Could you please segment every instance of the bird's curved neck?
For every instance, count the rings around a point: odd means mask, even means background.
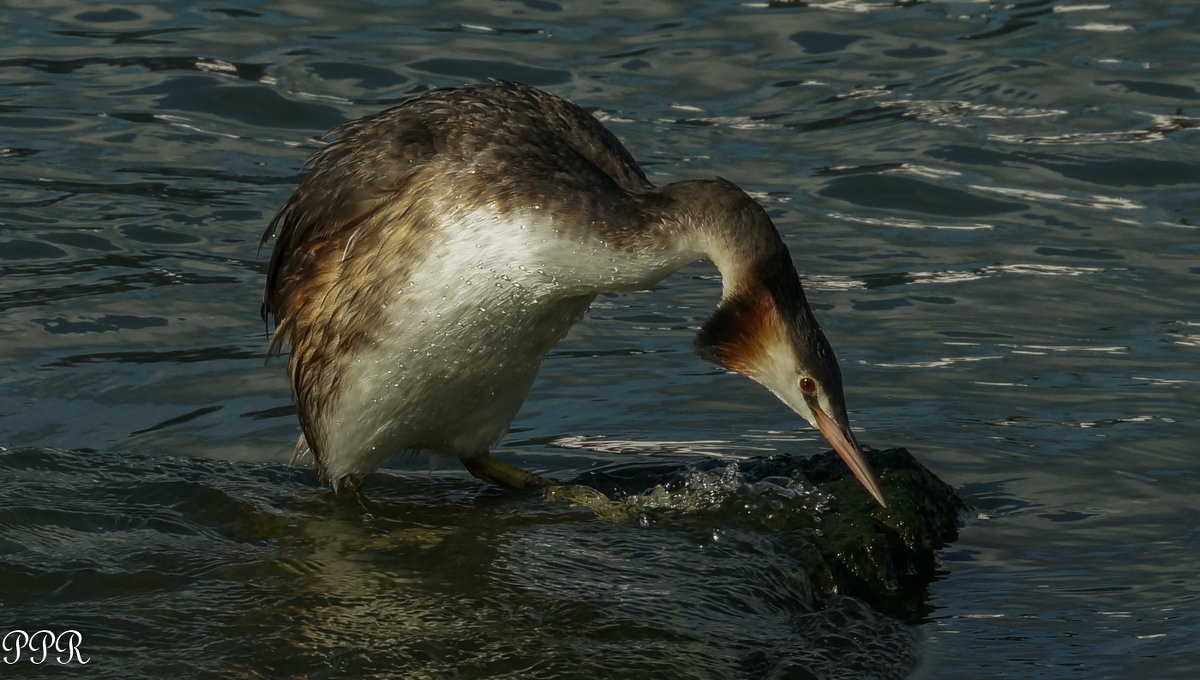
[[[722,179],[684,181],[665,186],[661,191],[668,204],[666,224],[683,246],[710,259],[722,274],[723,301],[763,288],[790,287],[790,282],[798,279],[789,254],[770,218],[759,204],[734,184]]]
[[[668,185],[663,191],[669,202],[677,237],[688,248],[709,258],[721,273],[723,291],[721,300],[713,316],[704,324],[695,342],[701,356],[723,366],[753,376],[752,364],[759,363],[756,353],[768,347],[779,347],[819,332],[789,252],[772,222],[761,206],[732,183],[720,179],[708,181],[689,181]]]

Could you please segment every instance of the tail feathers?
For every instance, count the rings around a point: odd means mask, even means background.
[[[302,433],[297,441],[289,461],[289,466],[295,466],[297,462],[306,456],[310,456],[312,452],[305,437]]]
[[[358,475],[347,475],[336,479],[332,479],[319,457],[314,454],[304,435],[300,434],[289,461],[289,465],[293,466],[306,457],[312,457],[312,465],[321,483],[329,483],[336,493],[356,493],[361,484],[362,478]]]

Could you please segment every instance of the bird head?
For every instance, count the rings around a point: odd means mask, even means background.
[[[822,433],[861,484],[882,506],[886,506],[881,490],[852,433],[845,407],[841,374],[836,357],[809,308],[799,281],[789,261],[783,275],[761,279],[757,284],[733,289],[725,297],[712,317],[705,323],[696,339],[697,353],[703,358],[758,382]]]

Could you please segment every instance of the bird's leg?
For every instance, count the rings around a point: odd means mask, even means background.
[[[495,459],[486,452],[479,456],[461,459],[464,465],[473,476],[484,481],[500,486],[523,491],[541,489],[546,498],[574,506],[588,507],[596,513],[597,517],[615,519],[622,517],[620,511],[614,511],[614,506],[611,500],[601,492],[590,487],[579,485],[562,485],[553,480],[530,473],[514,466]]]
[[[557,485],[555,481],[539,476],[493,458],[489,453],[485,452],[477,457],[461,459],[463,464],[472,475],[481,480],[500,486],[518,490],[529,490],[546,488]]]

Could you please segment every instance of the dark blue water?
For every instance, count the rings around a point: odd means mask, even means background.
[[[1197,442],[1200,438],[1200,164],[1197,160],[1200,7],[1188,2],[655,2],[223,3],[3,5],[0,11],[0,447],[0,630],[78,629],[89,664],[55,671],[87,677],[648,677],[1191,678],[1200,655]],[[760,497],[735,477],[697,479],[698,493],[631,523],[598,522],[589,512],[490,491],[452,464],[408,456],[369,480],[370,511],[331,496],[287,460],[297,429],[281,361],[264,364],[259,237],[325,129],[423,91],[494,76],[525,81],[593,108],[659,182],[722,175],[755,194],[781,228],[843,367],[852,419],[864,444],[907,447],[976,508],[927,592],[927,615],[901,621],[849,597],[806,611]],[[562,478],[608,464],[820,451],[825,444],[753,382],[716,372],[691,354],[691,337],[720,294],[714,269],[697,263],[647,293],[602,297],[548,360],[504,447],[509,460]],[[4,677],[43,677],[48,666],[3,664]]]

